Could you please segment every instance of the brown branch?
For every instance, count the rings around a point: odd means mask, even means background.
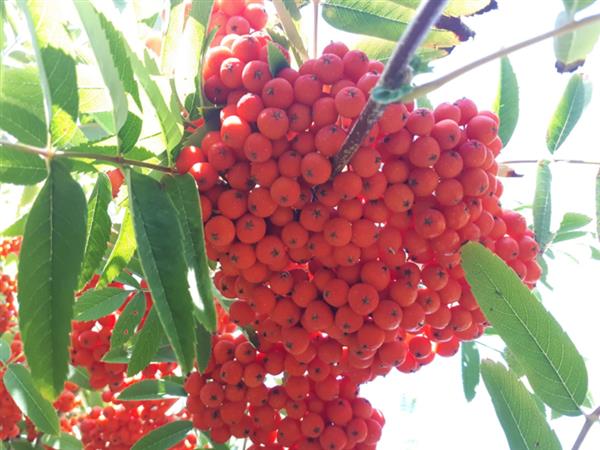
[[[462,75],[487,63],[547,39],[569,33],[584,27],[600,21],[600,14],[595,14],[579,20],[575,20],[568,23],[563,26],[541,34],[526,40],[492,53],[474,61],[452,72],[437,79],[417,87],[402,98],[403,102],[412,100],[425,95],[437,89]]]
[[[448,0],[427,0],[423,2],[400,39],[376,87],[391,90],[396,90],[410,81],[410,71],[409,64],[412,57],[428,33],[433,24],[438,20],[442,13]],[[386,105],[377,102],[370,98],[357,120],[354,124],[340,150],[334,158],[333,167],[334,165],[333,175],[339,173],[349,162],[360,146],[364,138],[382,115]]]
[[[585,416],[585,422],[571,450],[579,450],[589,431],[595,422],[598,422],[600,419],[600,407],[599,407],[590,414]]]
[[[47,159],[58,158],[83,159],[92,159],[100,161],[104,161],[122,165],[146,168],[168,173],[175,173],[174,169],[165,166],[134,160],[127,159],[120,156],[113,156],[82,152],[67,152],[59,150],[49,150],[23,144],[19,143],[11,143],[0,139],[0,147],[5,147],[26,153],[35,154],[43,157]]]

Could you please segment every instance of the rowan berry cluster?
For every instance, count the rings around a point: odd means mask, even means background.
[[[253,443],[252,449],[324,449],[333,450],[351,448],[362,450],[374,448],[381,434],[383,418],[379,412],[373,409],[368,401],[358,397],[358,385],[342,375],[343,365],[339,363],[344,359],[342,348],[329,338],[322,337],[317,344],[311,344],[312,352],[301,360],[285,351],[281,345],[262,341],[257,350],[243,335],[217,334],[213,340],[212,355],[205,373],[194,372],[187,379],[184,387],[188,393],[187,407],[196,428],[210,432],[212,440],[220,443],[228,441],[232,436],[240,439],[249,438]]]
[[[20,433],[20,429],[19,424],[23,418],[22,413],[6,389],[3,379],[5,372],[4,364],[0,361],[0,441],[17,437]],[[24,360],[23,353],[22,342],[18,333],[13,338],[10,348],[12,354],[7,362],[20,362]]]
[[[5,239],[0,242],[0,258],[4,258],[12,253],[17,254],[19,253],[22,241],[22,237],[17,237],[9,239]]]
[[[89,413],[79,418],[79,427],[82,441],[85,450],[129,450],[136,441],[149,432],[178,418],[177,416],[169,415],[168,410],[173,406],[174,400],[166,400],[162,401],[126,402],[109,405],[102,408],[94,406]],[[195,435],[188,435],[186,439],[172,448],[174,450],[183,450],[193,448],[196,442]]]

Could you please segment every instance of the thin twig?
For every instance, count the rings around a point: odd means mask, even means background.
[[[277,15],[292,46],[294,47],[302,61],[298,61],[299,66],[305,61],[309,59],[308,53],[305,47],[301,36],[294,21],[282,0],[273,0],[273,4],[276,10]]]
[[[598,422],[600,419],[600,407],[599,407],[590,414],[585,416],[585,422],[571,450],[579,450],[589,431],[595,422]]]
[[[377,85],[379,87],[390,90],[396,90],[410,81],[410,71],[409,64],[412,57],[429,32],[431,27],[440,17],[448,0],[428,0],[423,2],[400,39]],[[349,162],[354,154],[360,146],[364,138],[382,115],[386,105],[374,101],[371,97],[351,129],[341,149],[335,157],[333,165],[333,175],[339,173]]]
[[[47,159],[56,158],[85,159],[90,159],[109,162],[122,165],[146,168],[168,173],[176,173],[172,168],[160,165],[134,160],[127,159],[122,157],[83,152],[67,152],[59,150],[48,151],[49,150],[23,144],[19,144],[11,143],[0,139],[0,147],[5,147],[26,153],[39,155]]]
[[[563,26],[533,37],[513,45],[499,50],[474,61],[452,72],[437,79],[417,87],[402,98],[402,101],[409,101],[427,94],[468,72],[481,66],[487,63],[547,39],[565,34],[600,21],[600,14],[596,14],[579,20],[574,20]]]
[[[572,159],[553,159],[548,162],[555,163],[564,163],[575,164],[592,165],[596,165],[600,166],[600,161],[570,160]],[[539,164],[540,160],[531,159],[529,160],[512,160],[499,162],[499,164],[509,165],[522,164]]]

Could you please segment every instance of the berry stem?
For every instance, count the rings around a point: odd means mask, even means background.
[[[428,0],[422,3],[408,27],[398,42],[394,51],[376,87],[392,90],[396,90],[410,81],[411,74],[409,64],[413,55],[432,27],[440,17],[448,0]],[[349,162],[360,146],[364,138],[382,115],[386,105],[375,101],[371,97],[351,129],[339,152],[335,156],[333,164],[333,175],[338,174]]]
[[[587,165],[600,165],[600,161],[587,161],[583,160],[561,159],[553,159],[548,162],[557,163],[582,164]],[[509,165],[520,164],[537,164],[541,161],[531,159],[533,160],[512,160],[499,162],[499,164]]]
[[[555,37],[572,32],[576,30],[600,21],[600,14],[595,14],[579,20],[574,20],[561,27],[549,31],[533,37],[508,47],[504,48],[485,56],[470,63],[437,79],[417,87],[403,97],[401,101],[409,101],[427,94],[437,89],[451,81],[474,69],[487,63],[522,49],[538,43],[549,38]]]
[[[58,158],[85,159],[92,159],[100,161],[104,161],[129,166],[146,168],[168,173],[176,173],[172,168],[160,165],[139,161],[127,159],[119,156],[114,156],[83,152],[67,152],[59,150],[49,150],[36,147],[19,143],[12,143],[4,140],[0,140],[0,147],[4,147],[26,153],[39,155],[47,159]]]
[[[589,415],[585,415],[585,422],[571,450],[579,450],[589,431],[595,422],[600,421],[600,407],[599,407]]]
[[[320,0],[313,0],[313,49],[312,47],[313,54],[313,58],[317,58],[318,46],[318,36],[319,10],[319,6]]]

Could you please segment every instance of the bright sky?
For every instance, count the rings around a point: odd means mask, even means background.
[[[383,450],[428,450],[442,448],[466,450],[505,450],[507,444],[485,388],[481,385],[474,401],[468,404],[463,397],[459,356],[449,359],[440,358],[416,374],[406,375],[395,372],[364,387],[361,392],[384,412],[387,421],[379,448]],[[597,327],[600,314],[600,263],[591,259],[588,245],[592,238],[557,245],[578,259],[579,263],[557,250],[557,260],[551,262],[549,280],[555,290],[541,289],[545,305],[557,318],[587,360],[591,390],[596,406],[600,403],[600,353]],[[548,41],[513,55],[511,59],[520,84],[521,100],[519,125],[509,145],[501,154],[500,160],[551,158],[545,146],[545,134],[548,122],[570,76],[555,74],[552,43]],[[477,33],[476,39],[458,47],[451,56],[435,64],[435,74],[441,75],[482,55],[552,28],[562,5],[561,0],[501,0],[500,10],[465,20]],[[553,164],[553,220],[555,228],[565,212],[578,212],[594,216],[594,179],[597,166]],[[470,73],[429,96],[434,104],[467,96],[471,98],[483,109],[490,109],[496,94],[499,63],[492,63]],[[578,126],[557,153],[555,157],[600,161],[600,146],[597,135],[600,113],[600,92],[597,91]],[[503,200],[505,207],[531,203],[535,184],[535,165],[513,166],[524,178],[502,179],[505,187]],[[571,447],[583,423],[582,418],[562,418],[551,422],[566,450]],[[321,20],[319,31],[320,49],[332,39],[353,42],[351,37],[329,27]],[[15,206],[15,197],[3,195],[0,204],[0,229],[14,221],[14,209],[7,206],[7,201]],[[600,45],[585,63],[584,72],[593,80],[600,80]],[[595,425],[581,450],[596,450],[600,448],[600,426]],[[312,36],[311,8],[306,7],[305,35]],[[600,12],[600,2],[582,12],[581,16]],[[495,352],[480,347],[481,354],[497,359]],[[501,342],[489,341],[491,345],[502,350]]]
[[[462,392],[460,356],[448,359],[440,358],[415,374],[407,375],[395,372],[364,387],[361,392],[383,411],[387,421],[379,447],[383,450],[428,450],[442,448],[466,450],[506,450],[508,446],[484,386],[480,384],[473,402],[467,403]],[[600,316],[600,263],[591,259],[588,244],[594,240],[586,238],[556,245],[578,259],[579,263],[562,253],[550,265],[549,281],[554,287],[554,292],[541,287],[544,304],[556,317],[587,361],[592,395],[596,406],[600,403],[600,356],[597,321]],[[510,56],[519,81],[521,99],[519,124],[508,146],[501,154],[499,160],[551,158],[545,146],[546,127],[570,76],[555,73],[552,41],[547,41]],[[466,19],[467,24],[478,33],[475,39],[456,48],[451,55],[435,64],[435,74],[439,76],[491,52],[553,28],[555,19],[562,7],[561,0],[501,0],[499,10],[481,16]],[[553,164],[553,225],[555,230],[564,212],[578,212],[594,217],[594,185],[597,166]],[[500,63],[494,62],[472,72],[429,95],[433,105],[466,96],[474,100],[481,109],[490,109],[496,96]],[[600,113],[600,86],[595,86],[597,91],[579,124],[556,154],[556,158],[564,158],[600,161],[600,146],[596,135]],[[535,184],[535,165],[513,166],[524,178],[502,179],[505,189],[503,203],[506,207],[532,203]],[[565,449],[571,448],[583,423],[583,418],[562,418],[550,421]],[[332,39],[352,43],[352,37],[330,28],[322,20],[319,26],[320,49]],[[600,81],[600,46],[597,46],[582,70],[592,80]],[[596,450],[600,448],[600,426],[595,425],[581,450]],[[305,35],[312,36],[311,14],[306,10]],[[600,12],[600,3],[581,12],[581,17]],[[483,356],[498,359],[496,352],[479,347]],[[490,340],[490,344],[501,350],[502,343]]]

